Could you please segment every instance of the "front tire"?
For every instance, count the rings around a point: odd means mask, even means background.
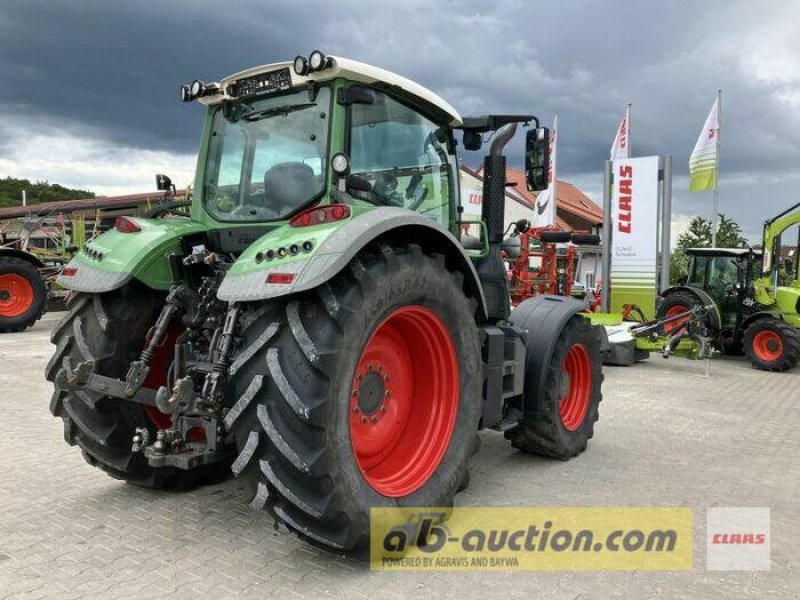
[[[568,460],[584,451],[593,435],[594,425],[599,417],[599,405],[602,399],[601,389],[603,378],[600,342],[587,319],[579,315],[571,317],[560,333],[548,366],[541,402],[530,411],[532,415],[504,434],[514,448],[527,452],[563,460]],[[536,390],[525,389],[523,404],[529,407],[536,395]],[[537,351],[534,346],[527,351]]]
[[[231,367],[232,393],[236,403],[226,417],[226,425],[234,431],[240,454],[232,466],[234,473],[248,483],[254,508],[266,508],[280,524],[327,549],[359,553],[369,544],[369,508],[382,506],[449,507],[457,490],[466,485],[468,461],[474,449],[480,413],[481,368],[478,330],[475,324],[475,303],[462,290],[463,275],[448,270],[443,256],[426,256],[418,246],[384,246],[358,255],[345,271],[315,291],[252,308],[244,323],[245,340]]]
[[[763,318],[756,321],[747,327],[743,340],[743,344],[747,357],[756,369],[768,371],[784,371],[794,368],[800,360],[800,331],[787,322],[772,318]]]

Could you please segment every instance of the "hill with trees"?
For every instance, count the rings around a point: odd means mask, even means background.
[[[0,208],[22,205],[22,191],[26,190],[27,204],[37,204],[45,202],[91,198],[95,197],[95,193],[85,190],[71,189],[58,184],[51,184],[47,182],[32,182],[26,179],[19,179],[8,177],[0,180]]]

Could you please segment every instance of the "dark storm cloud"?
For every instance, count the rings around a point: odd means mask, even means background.
[[[728,212],[760,222],[748,205],[748,194],[765,181],[780,196],[779,179],[795,174],[800,148],[800,85],[798,11],[792,3],[686,2],[537,2],[407,1],[400,4],[346,0],[334,3],[243,1],[42,2],[7,0],[0,7],[0,75],[8,92],[0,102],[12,102],[19,110],[89,126],[114,141],[142,148],[184,153],[195,150],[202,110],[177,102],[177,84],[196,77],[213,80],[246,67],[292,57],[316,47],[385,67],[414,79],[440,93],[465,114],[491,112],[535,112],[549,123],[555,110],[560,113],[560,176],[586,179],[599,172],[626,103],[633,102],[633,144],[635,155],[674,154],[676,175],[685,174],[688,156],[719,86],[723,89],[723,192],[737,202]],[[709,200],[677,190],[678,210],[703,212]],[[0,119],[14,119],[6,104]]]

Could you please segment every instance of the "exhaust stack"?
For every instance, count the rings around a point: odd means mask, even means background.
[[[490,320],[507,319],[510,312],[506,269],[502,256],[502,245],[504,230],[506,168],[506,158],[503,153],[504,146],[513,138],[517,128],[517,122],[511,122],[498,129],[492,142],[489,154],[484,158],[482,219],[486,224],[488,233],[489,255],[476,265],[484,290]]]

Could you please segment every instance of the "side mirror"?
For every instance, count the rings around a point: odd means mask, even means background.
[[[531,191],[541,191],[547,189],[548,185],[548,176],[550,157],[550,130],[545,127],[540,127],[528,131],[526,137],[525,167],[527,187]]]
[[[156,174],[156,186],[157,190],[162,191],[168,191],[172,189],[173,185],[171,179],[167,175],[161,174]]]
[[[481,149],[482,145],[482,139],[481,135],[477,132],[469,129],[465,129],[463,135],[463,143],[466,150],[471,151],[476,151]]]

